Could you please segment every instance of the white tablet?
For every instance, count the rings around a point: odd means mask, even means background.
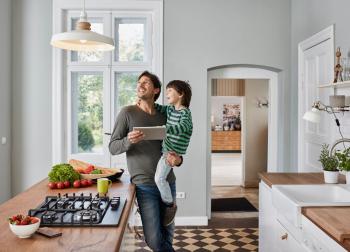
[[[162,140],[165,138],[166,134],[166,128],[164,124],[163,126],[145,127],[133,127],[133,131],[134,130],[142,131],[145,135],[144,141],[145,140]]]

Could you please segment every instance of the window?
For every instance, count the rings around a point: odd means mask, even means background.
[[[136,100],[136,85],[138,76],[142,71],[147,70],[154,72],[161,78],[162,54],[162,1],[135,1],[131,0],[127,2],[101,0],[95,3],[89,2],[86,5],[88,20],[91,24],[91,29],[95,32],[110,36],[114,38],[116,49],[111,52],[77,52],[54,49],[53,70],[53,87],[54,91],[53,114],[62,116],[53,116],[53,163],[64,162],[72,158],[104,166],[126,168],[125,158],[119,155],[111,157],[108,148],[110,136],[106,134],[112,131],[116,117],[123,106],[134,104]],[[54,12],[62,15],[54,15],[54,33],[74,29],[80,14],[73,2],[69,0],[56,0],[54,6]]]

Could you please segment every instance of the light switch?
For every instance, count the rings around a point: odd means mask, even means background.
[[[6,144],[7,140],[7,138],[6,137],[2,137],[1,140],[1,144],[4,145]]]

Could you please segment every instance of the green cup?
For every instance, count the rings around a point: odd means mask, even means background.
[[[97,179],[97,190],[99,194],[107,194],[108,192],[109,187],[112,185],[112,181],[106,178],[101,178]]]

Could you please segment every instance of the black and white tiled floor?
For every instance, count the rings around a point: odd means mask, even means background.
[[[185,251],[183,252],[192,251],[218,251],[222,252],[227,251],[258,251],[258,228],[176,228],[174,237],[173,246],[176,251]],[[126,233],[124,239],[124,243],[121,251],[130,252],[151,251],[142,239],[135,239],[134,234],[130,233]],[[139,231],[142,235],[142,230]]]

